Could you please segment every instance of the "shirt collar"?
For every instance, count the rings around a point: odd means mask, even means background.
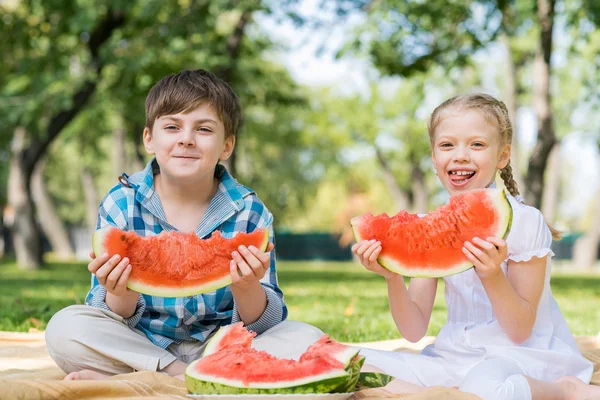
[[[223,165],[218,164],[215,169],[215,176],[220,182],[214,197],[211,200],[204,216],[202,220],[196,229],[196,232],[200,238],[206,236],[210,233],[224,221],[244,208],[244,197],[254,192],[240,184],[232,177]],[[136,191],[135,197],[150,213],[157,217],[165,230],[173,230],[174,228],[168,224],[158,196],[154,188],[154,175],[160,172],[160,168],[154,157],[148,162],[143,170],[133,174],[129,177],[124,175],[128,182]]]

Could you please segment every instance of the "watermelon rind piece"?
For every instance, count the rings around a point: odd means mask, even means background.
[[[194,370],[194,364],[198,361],[194,361],[187,367],[185,375],[186,385],[188,391],[193,394],[273,394],[277,393],[286,394],[317,393],[330,393],[336,388],[345,383],[350,378],[350,373],[343,369],[338,369],[325,373],[305,377],[292,381],[263,382],[257,383],[248,382],[246,385],[242,380],[229,379],[201,374]]]
[[[400,262],[390,257],[380,256],[377,261],[384,267],[389,270],[402,276],[422,278],[437,278],[444,277],[459,273],[474,267],[470,261],[459,263],[449,268],[437,269],[425,266],[426,267],[405,266]],[[487,189],[486,193],[496,207],[499,217],[500,223],[494,237],[505,239],[510,231],[512,225],[513,211],[508,197],[503,189]],[[357,241],[364,240],[351,220],[352,229],[354,236]]]
[[[134,291],[152,296],[167,297],[182,297],[195,295],[210,292],[229,285],[232,283],[231,277],[229,271],[222,276],[198,285],[181,287],[149,285],[142,281],[134,279],[130,277],[127,284],[128,288]],[[103,241],[105,237],[111,229],[118,229],[111,226],[106,226],[99,229],[92,234],[92,250],[97,257],[104,253]],[[265,251],[269,242],[269,229],[266,227],[263,241],[258,249]]]
[[[344,393],[353,392],[358,382],[360,374],[360,371],[366,358],[357,354],[352,360],[346,369],[350,375],[348,379],[344,383],[332,390],[333,393]]]
[[[359,374],[358,380],[354,389],[355,391],[372,388],[377,388],[386,386],[390,382],[395,379],[393,376],[382,373],[374,372],[364,372]]]

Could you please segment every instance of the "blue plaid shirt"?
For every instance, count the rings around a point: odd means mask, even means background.
[[[137,304],[135,314],[124,321],[128,326],[143,331],[152,342],[162,348],[167,348],[172,342],[179,343],[185,340],[205,341],[211,333],[220,327],[241,320],[229,286],[206,294],[177,298],[168,298],[141,294]],[[154,174],[159,173],[159,167],[153,158],[143,170],[130,176],[124,175],[129,185],[119,184],[112,188],[100,204],[97,228],[109,225],[125,230],[133,230],[142,237],[156,235],[163,231],[178,230],[167,222],[158,195],[153,189]],[[219,230],[224,237],[232,237],[237,232],[251,232],[257,228],[269,227],[270,241],[274,243],[273,217],[254,192],[237,182],[224,167],[218,165],[214,174],[220,181],[218,189],[195,232],[201,238],[209,237],[213,231]],[[270,269],[261,282],[267,296],[267,306],[262,316],[247,327],[259,334],[276,325],[287,317],[287,310],[277,280],[274,252],[272,251]],[[106,291],[98,282],[97,278],[92,274],[92,287],[86,298],[87,305],[110,310],[105,301]]]

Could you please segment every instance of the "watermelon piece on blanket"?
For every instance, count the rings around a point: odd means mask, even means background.
[[[299,360],[280,359],[266,352],[251,348],[251,340],[255,334],[246,330],[241,322],[223,327],[211,339],[207,345],[204,357],[191,363],[185,373],[187,390],[193,394],[263,394],[286,393],[304,394],[309,393],[329,393],[352,389],[356,384],[364,358],[358,355],[358,349],[343,345],[331,339],[326,335],[309,347]]]
[[[489,237],[506,238],[512,223],[512,208],[504,191],[500,189],[479,189],[452,196],[447,204],[422,217],[402,211],[390,218],[387,214],[376,215],[366,214],[353,218],[351,223],[356,241],[376,239],[381,242],[382,250],[377,261],[390,271],[409,277],[443,277],[464,271],[472,267],[472,263],[467,259],[462,250],[465,241],[470,241],[476,236],[482,239]]]
[[[195,233],[167,232],[163,231],[159,235],[142,237],[133,231],[125,231],[112,227],[106,227],[96,231],[92,238],[92,245],[95,255],[99,256],[105,252],[111,257],[115,254],[129,258],[132,268],[128,281],[127,287],[140,293],[165,297],[180,297],[206,293],[231,284],[230,265],[232,254],[240,245],[253,246],[263,251],[267,248],[269,241],[269,233],[267,228],[257,229],[250,233],[239,232],[232,238],[224,238],[219,231],[214,231],[209,239],[200,239]]]

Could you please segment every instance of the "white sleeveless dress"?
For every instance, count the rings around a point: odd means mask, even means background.
[[[428,346],[419,354],[361,349],[361,354],[366,355],[366,362],[400,379],[424,386],[458,386],[470,370],[480,362],[491,359],[509,359],[517,363],[528,376],[538,380],[551,381],[563,376],[575,376],[589,384],[593,370],[593,364],[582,356],[552,294],[550,286],[552,252],[550,248],[552,236],[541,213],[535,208],[519,203],[513,196],[508,196],[513,210],[513,225],[507,238],[508,256],[501,266],[506,275],[508,260],[520,262],[548,255],[544,287],[537,311],[537,317],[531,336],[522,344],[514,344],[499,325],[483,286],[473,268],[458,274],[444,278],[445,284],[445,297],[448,309],[447,322],[438,335],[434,344]]]

